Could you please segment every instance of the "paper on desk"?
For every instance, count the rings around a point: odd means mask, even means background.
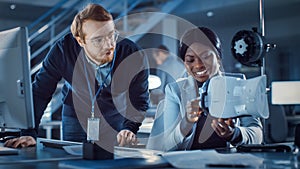
[[[145,158],[158,155],[162,153],[161,151],[147,149],[139,148],[132,148],[115,146],[114,149],[114,157],[115,159],[124,158],[129,158],[127,157],[136,158]],[[72,155],[82,155],[82,145],[72,145],[70,146],[63,146],[63,149],[68,153]]]
[[[68,153],[72,155],[77,155],[82,156],[83,154],[82,145],[72,145],[70,146],[63,146],[63,149]]]
[[[177,168],[204,168],[208,165],[237,165],[254,166],[252,165],[258,166],[262,164],[263,163],[263,159],[250,154],[244,153],[239,153],[223,154],[219,153],[214,150],[193,150],[189,151],[180,151],[168,152],[161,155],[173,166]]]
[[[136,158],[148,158],[162,154],[163,152],[155,150],[146,149],[142,148],[133,148],[123,147],[115,146],[114,149],[114,157],[115,159],[124,158],[129,158],[127,157]]]

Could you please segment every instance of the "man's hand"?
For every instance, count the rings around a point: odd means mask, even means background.
[[[136,145],[138,142],[135,134],[129,130],[122,130],[118,133],[117,138],[117,139],[119,146],[127,146]]]
[[[20,137],[11,139],[6,141],[4,144],[5,147],[10,147],[14,148],[23,147],[21,148],[25,147],[34,146],[36,145],[36,141],[33,137],[29,136],[22,136]]]
[[[232,138],[234,131],[234,127],[235,129],[234,123],[232,119],[224,119],[218,118],[220,119],[216,119],[212,120],[212,121],[211,125],[213,129],[214,129],[218,136],[221,136],[219,137],[223,138],[228,141]]]

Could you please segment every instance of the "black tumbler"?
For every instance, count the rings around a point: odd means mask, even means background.
[[[84,142],[83,145],[83,159],[92,160],[101,160],[114,159],[114,153],[107,150],[99,146],[95,143],[88,142]]]

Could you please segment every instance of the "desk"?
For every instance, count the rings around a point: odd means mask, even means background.
[[[96,165],[99,168],[161,168],[170,167],[169,163],[159,156],[151,159],[142,158],[127,158],[112,160],[83,160],[81,156],[71,155],[67,153],[62,149],[52,148],[48,147],[44,147],[39,141],[44,140],[38,138],[36,147],[21,148],[18,155],[12,155],[0,156],[0,169],[4,168],[8,169],[60,169],[73,167],[78,168],[84,167],[85,168],[95,168]]]
[[[22,169],[20,168],[29,169],[35,169],[42,168],[44,169],[49,168],[53,168],[53,169],[57,168],[59,161],[68,160],[74,160],[81,159],[81,157],[71,155],[67,154],[64,150],[60,149],[44,148],[41,144],[37,144],[37,146],[35,147],[20,148],[19,150],[19,154],[17,155],[5,155],[7,156],[1,155],[0,158],[0,168],[15,169]]]
[[[299,157],[290,152],[269,152],[243,153],[237,152],[235,148],[232,148],[228,150],[224,150],[218,149],[217,151],[213,150],[204,150],[202,151],[198,150],[184,151],[180,151],[163,154],[164,157],[175,166],[179,168],[210,168],[208,169],[217,168],[242,168],[271,169],[275,168],[294,169],[299,168]]]
[[[173,168],[164,158],[160,156],[156,156],[152,158],[127,158],[112,160],[83,160],[81,156],[76,156],[67,154],[64,150],[46,147],[43,147],[39,142],[40,140],[38,139],[38,143],[36,147],[32,147],[20,149],[19,155],[14,155],[0,156],[0,169],[4,168],[11,169],[23,168],[28,169],[45,169],[49,168],[53,169],[76,168],[130,168]],[[283,168],[287,169],[291,168],[299,168],[299,159],[297,159],[297,156],[292,153],[286,152],[263,152],[259,153],[250,153],[263,159],[263,164],[258,168]],[[232,148],[230,151],[218,151],[221,153],[235,153]]]
[[[295,169],[300,168],[300,161],[299,156],[297,160],[297,156],[290,152],[268,152],[264,153],[251,153],[254,155],[258,157],[260,157],[264,159],[263,164],[259,167],[262,168],[280,168],[291,169]],[[300,154],[299,155],[300,157]]]

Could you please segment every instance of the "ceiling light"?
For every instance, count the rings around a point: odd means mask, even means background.
[[[214,14],[212,11],[209,11],[206,13],[207,17],[211,17],[215,15]]]
[[[10,7],[11,10],[13,10],[17,7],[16,6],[15,4],[11,4]]]

